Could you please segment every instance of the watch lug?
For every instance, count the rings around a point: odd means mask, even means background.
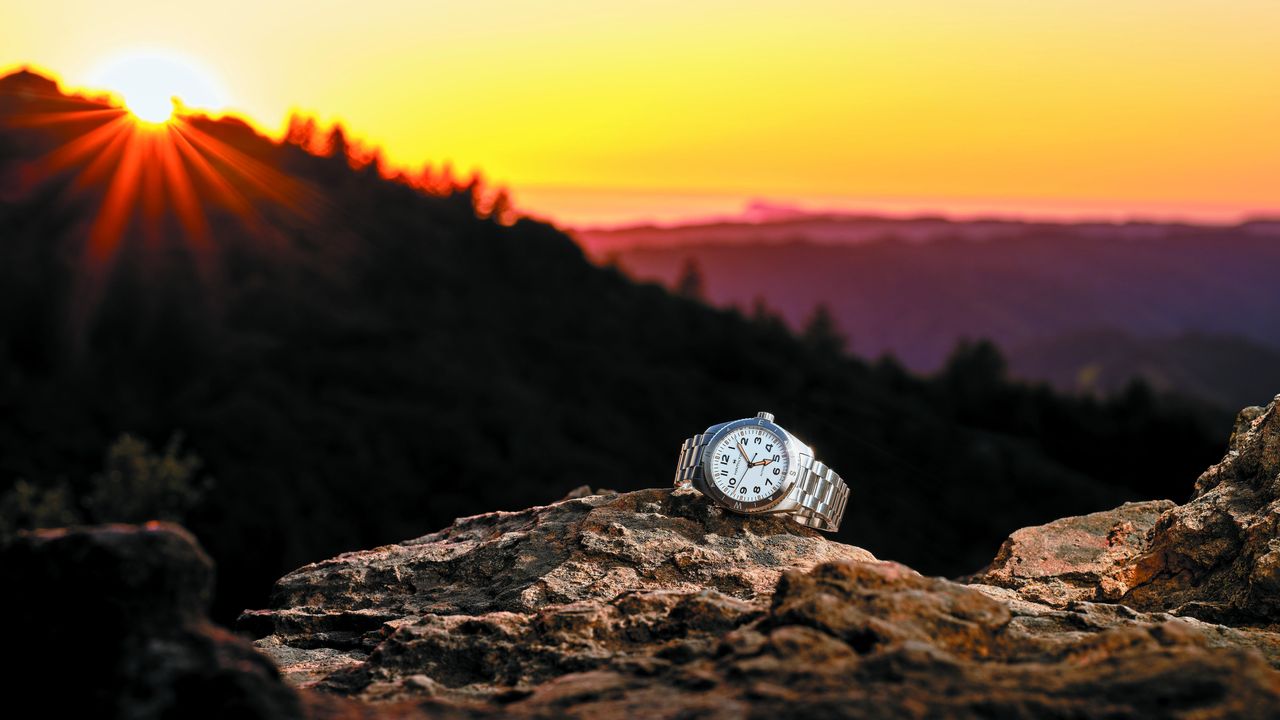
[[[776,505],[763,514],[782,514],[791,512],[798,508],[799,504],[795,497],[795,485],[788,492],[787,496]]]
[[[708,495],[704,474],[699,466],[695,471],[694,475],[691,481],[692,487],[704,495]]]
[[[784,428],[780,428],[786,435],[789,443],[794,450],[798,459],[807,459],[811,461],[814,456],[812,448],[797,438],[789,431]]]

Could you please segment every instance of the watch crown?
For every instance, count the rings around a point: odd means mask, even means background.
[[[775,416],[771,413],[762,411],[757,413],[756,417],[770,422],[774,422]]]

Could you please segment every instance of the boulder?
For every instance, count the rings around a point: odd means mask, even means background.
[[[1121,599],[1127,604],[1141,609],[1167,609],[1182,614],[1225,622],[1269,625],[1280,622],[1280,411],[1276,399],[1265,407],[1247,408],[1239,414],[1226,457],[1197,478],[1193,499],[1162,514],[1150,532],[1145,550],[1132,561],[1131,587]]]
[[[970,582],[988,584],[1017,590],[1022,598],[1061,608],[1075,601],[1116,601],[1131,588],[1133,559],[1147,549],[1149,533],[1161,515],[1175,507],[1174,502],[1162,500],[1125,504],[1115,509],[1056,520],[1046,524],[1017,530],[1005,541],[988,567],[970,578]]]
[[[1270,628],[1280,623],[1280,412],[1275,401],[1266,406],[1247,408],[1238,415],[1225,457],[1198,477],[1191,500],[1179,506],[1169,501],[1132,502],[1108,511],[1063,519],[1013,532],[990,566],[970,578],[970,582],[1015,590],[1019,597],[1061,608],[1075,601],[1117,602],[1139,611],[1162,612],[1240,627]]]
[[[294,690],[282,682],[276,667],[245,640],[211,624],[206,618],[213,582],[212,562],[188,532],[173,524],[153,523],[143,526],[114,525],[46,530],[22,534],[0,551],[0,567],[4,567],[5,589],[0,595],[0,616],[6,620],[11,663],[5,672],[11,706],[37,708],[42,716],[64,717],[292,719],[304,717],[303,706]]]

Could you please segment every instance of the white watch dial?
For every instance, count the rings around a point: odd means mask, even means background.
[[[709,458],[709,466],[703,469],[711,482],[727,497],[744,502],[756,502],[776,496],[784,488],[789,468],[788,456],[783,440],[769,430],[757,425],[748,425],[736,429],[729,433],[714,447]]]

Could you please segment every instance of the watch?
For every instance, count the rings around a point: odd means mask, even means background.
[[[761,411],[756,416],[712,425],[705,431],[685,440],[681,447],[674,482],[676,488],[694,488],[728,510],[742,514],[787,514],[799,524],[829,532],[839,530],[850,489],[837,473],[815,458],[812,449],[776,423],[771,413]]]

